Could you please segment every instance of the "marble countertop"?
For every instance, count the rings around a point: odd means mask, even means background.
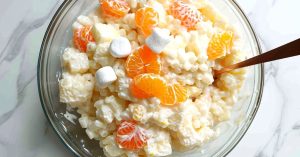
[[[51,18],[63,0],[0,0],[0,7],[0,99],[0,157],[72,157],[73,155],[62,143],[53,131],[44,114],[41,107],[38,94],[36,72],[36,67],[39,50],[46,28],[49,23]],[[265,73],[266,74],[264,92],[261,105],[256,117],[250,128],[244,137],[234,150],[227,156],[231,157],[273,157],[300,157],[300,103],[297,99],[299,98],[300,81],[296,81],[300,75],[300,56],[288,59],[282,60],[266,64]],[[266,51],[300,37],[300,21],[298,16],[300,15],[300,0],[236,0],[244,10],[255,29]]]

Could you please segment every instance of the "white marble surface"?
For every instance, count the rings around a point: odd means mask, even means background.
[[[71,157],[73,155],[61,142],[51,128],[45,117],[40,104],[38,95],[36,75],[36,67],[39,50],[42,39],[47,26],[53,14],[63,0],[0,0],[0,7],[0,98],[0,157]],[[255,119],[246,135],[232,152],[227,156],[232,157],[287,157],[300,157],[300,108],[299,95],[300,83],[298,79],[300,76],[300,57],[293,58],[274,62],[266,65],[266,73],[264,93],[261,106]],[[299,8],[300,4],[300,0],[236,0],[245,11],[254,27],[266,50],[270,49],[300,37],[300,22],[299,18],[300,12]]]

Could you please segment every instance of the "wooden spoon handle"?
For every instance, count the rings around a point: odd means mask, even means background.
[[[217,71],[218,74],[235,69],[249,66],[262,63],[268,62],[281,59],[295,56],[300,55],[300,39],[298,39],[296,40],[279,47],[262,54],[246,60],[229,66],[224,68],[219,71]]]

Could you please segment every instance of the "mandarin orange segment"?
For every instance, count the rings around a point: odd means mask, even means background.
[[[176,102],[176,96],[173,86],[167,86],[167,93],[165,93],[162,95],[158,96],[158,97],[160,100],[162,104],[166,105],[170,105],[170,106],[175,104]]]
[[[133,53],[127,58],[126,62],[125,67],[127,74],[127,76],[132,78],[140,74],[147,73],[149,73],[160,74],[161,70],[161,64],[159,55],[156,54],[151,51],[147,46],[144,46],[137,51]]]
[[[160,74],[161,72],[161,63],[159,59],[158,60],[154,60],[145,64],[145,72],[143,73],[147,73]]]
[[[138,28],[141,29],[141,30],[145,36],[149,36],[152,32],[152,28],[158,25],[159,19],[159,15],[157,11],[154,8],[150,7],[145,7],[137,10],[135,14],[135,22]]]
[[[149,47],[145,45],[145,46],[142,47],[138,50],[142,59],[144,63],[149,63],[158,59],[159,57],[160,56],[153,52],[152,51]]]
[[[143,61],[145,68],[145,72],[143,73],[149,73],[160,74],[161,72],[161,64],[159,55],[152,52],[152,50],[147,46],[143,46],[139,51],[141,57]]]
[[[149,73],[147,74],[143,74],[136,76],[133,80],[134,84],[135,82],[136,87],[143,91],[149,95],[151,95],[157,97],[161,97],[167,93],[167,82],[160,76],[156,74],[153,74]]]
[[[189,4],[187,4],[180,0],[176,0],[172,5],[171,3],[170,9],[169,11],[172,16],[177,19],[180,20],[182,25],[189,29],[189,30],[194,29],[195,25],[202,19],[201,14],[198,9]]]
[[[219,34],[214,34],[210,42],[209,43],[207,51],[208,59],[210,60],[214,60],[225,56],[228,54],[229,54],[233,44],[233,32],[229,31],[225,31],[227,32],[217,33]]]
[[[140,55],[139,51],[137,51],[135,52],[130,55],[129,56],[126,61],[125,66],[126,72],[128,77],[134,78],[133,77],[138,75],[144,73],[145,71],[144,63]]]
[[[117,18],[121,18],[123,17],[129,12],[130,8],[130,7],[127,1],[125,0],[99,0],[101,9],[102,9],[104,15]]]
[[[144,95],[146,95],[153,96],[159,98],[162,104],[170,106],[179,103],[186,101],[188,97],[187,93],[187,89],[180,84],[178,83],[170,84],[168,85],[167,81],[162,77],[158,75],[154,74],[143,74],[136,76],[133,80],[135,87],[133,88],[137,88],[147,94]]]
[[[160,99],[162,104],[170,106],[171,105],[178,104],[176,103],[181,103],[187,100],[188,96],[187,95],[187,89],[180,84],[178,83],[174,83],[176,84],[169,85],[168,88],[168,92],[166,94],[158,98]]]
[[[116,137],[116,141],[119,145],[122,148],[132,151],[138,150],[142,148],[146,145],[147,141],[148,138],[146,134],[146,130],[138,126],[138,125],[135,121],[131,120],[127,120],[129,121],[122,121],[122,123],[118,126],[117,131]]]
[[[146,93],[142,90],[138,88],[135,84],[136,83],[131,83],[130,88],[131,94],[135,97],[140,99],[144,99],[152,97],[152,96]]]
[[[175,83],[173,86],[174,92],[176,96],[176,101],[177,103],[181,103],[186,101],[188,97],[187,90],[185,87],[178,83]]]
[[[79,49],[82,52],[86,52],[88,43],[90,42],[94,42],[95,40],[91,31],[92,27],[93,26],[84,26],[84,27],[76,29],[74,32],[73,37],[73,41],[75,48]]]

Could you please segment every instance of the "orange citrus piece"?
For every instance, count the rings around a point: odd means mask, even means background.
[[[125,66],[126,72],[128,77],[134,78],[133,77],[143,73],[145,72],[145,68],[144,63],[140,55],[140,53],[141,52],[137,51],[135,52],[130,55],[129,56],[126,61]]]
[[[122,121],[122,123],[118,126],[117,131],[116,137],[116,141],[119,145],[120,147],[131,151],[138,150],[142,148],[146,145],[148,137],[147,137],[145,129],[142,128],[138,126],[136,122],[132,120],[127,120],[129,121]]]
[[[161,64],[159,55],[156,54],[151,51],[147,46],[143,46],[137,51],[133,53],[127,58],[126,62],[125,67],[128,77],[130,77],[132,78],[140,74],[147,73],[149,73],[160,74],[161,70]]]
[[[159,96],[158,97],[162,103],[162,104],[167,105],[172,105],[186,101],[188,97],[187,96],[187,89],[180,84],[178,83],[174,83],[176,84],[170,85],[168,87],[168,91],[165,95]]]
[[[167,92],[162,95],[158,95],[157,97],[159,98],[162,104],[170,106],[176,104],[176,94],[174,89],[173,86],[167,86]]]
[[[214,60],[225,56],[228,54],[229,54],[233,44],[233,32],[229,31],[224,32],[215,34],[214,34],[210,42],[209,43],[207,51],[208,59],[210,60]]]
[[[94,42],[95,40],[91,31],[92,27],[93,26],[84,26],[84,27],[76,29],[74,32],[73,37],[73,41],[75,48],[79,49],[82,52],[86,52],[88,43],[90,42]]]
[[[175,92],[176,98],[177,103],[181,103],[187,100],[188,96],[187,93],[187,89],[185,87],[178,83],[174,83],[176,84],[173,84],[174,94]]]
[[[130,7],[127,1],[125,0],[99,0],[101,9],[102,9],[104,15],[117,18],[121,18],[123,17],[129,12],[130,8]]]
[[[152,28],[158,25],[159,18],[159,14],[158,13],[154,8],[150,7],[145,7],[137,10],[135,14],[135,22],[138,28],[142,30],[142,31],[145,36],[149,36],[152,32]]]
[[[170,7],[170,14],[175,18],[180,20],[182,25],[185,26],[188,30],[194,29],[195,25],[202,19],[201,14],[198,9],[189,4],[187,4],[180,0],[176,0]]]
[[[133,79],[133,82],[135,86],[134,88],[137,88],[142,91],[147,95],[152,96],[159,98],[162,104],[167,105],[172,105],[186,101],[187,97],[187,89],[178,83],[168,85],[166,80],[162,77],[158,75],[154,74],[142,74],[137,76]]]
[[[163,94],[167,93],[167,83],[164,79],[164,78],[156,74],[148,73],[147,74],[143,74],[136,76],[133,80],[133,81],[137,88],[138,88],[146,93],[146,94],[157,97],[160,96],[165,95]]]
[[[136,83],[131,83],[130,88],[131,94],[135,97],[140,99],[144,99],[152,97],[152,96],[146,93],[142,90],[139,89],[135,84]]]

